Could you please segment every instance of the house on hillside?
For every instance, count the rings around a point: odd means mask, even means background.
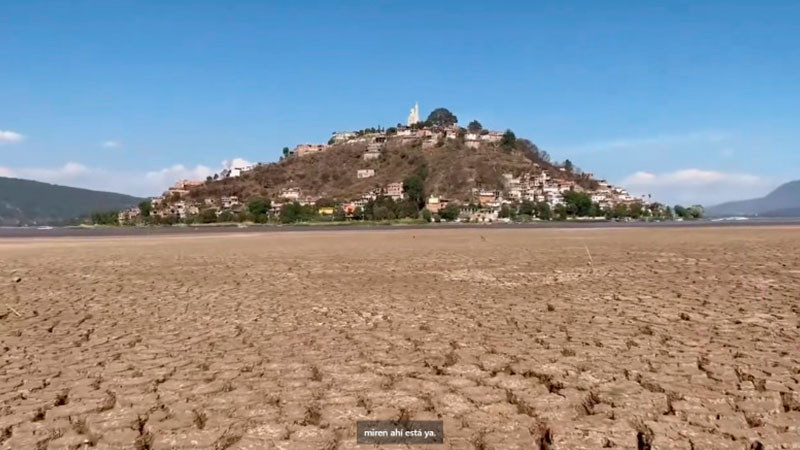
[[[357,178],[360,179],[369,178],[375,176],[375,170],[373,169],[359,169],[361,170],[357,170]]]
[[[300,157],[305,156],[312,154],[323,152],[329,149],[329,146],[325,144],[299,144],[294,149],[290,150],[289,155],[294,156]]]
[[[403,199],[403,182],[395,182],[389,184],[385,186],[384,190],[384,194],[392,198],[397,201]]]
[[[476,133],[469,132],[465,134],[465,145],[469,148],[475,149],[479,147],[481,143],[481,139],[480,134]]]
[[[225,196],[221,197],[221,205],[223,209],[232,209],[240,204],[239,200],[237,196]]]
[[[491,143],[499,143],[502,139],[504,133],[497,131],[489,131],[484,134],[480,134],[481,141]]]
[[[281,191],[280,196],[282,198],[291,201],[296,201],[300,199],[301,193],[300,188],[286,188]]]
[[[338,144],[346,142],[357,137],[357,133],[350,131],[341,131],[339,132],[334,132],[331,141],[334,144]]]
[[[448,200],[444,198],[435,196],[429,196],[429,197],[424,208],[428,209],[432,213],[437,213],[444,209],[448,205]]]

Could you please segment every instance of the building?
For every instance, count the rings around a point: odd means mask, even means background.
[[[504,133],[497,131],[484,131],[480,136],[481,141],[491,143],[499,143],[502,139]]]
[[[359,169],[361,170],[357,170],[357,178],[360,179],[369,178],[375,176],[375,170],[373,169]]]
[[[125,223],[134,221],[141,216],[141,211],[138,207],[134,207],[129,209],[118,212],[118,221],[121,225]]]
[[[465,144],[468,148],[472,148],[474,149],[479,147],[481,143],[481,138],[479,133],[466,132],[465,137]]]
[[[384,189],[384,194],[394,199],[395,200],[399,200],[403,199],[403,182],[395,182],[387,185]]]
[[[231,209],[239,205],[241,205],[237,196],[223,196],[225,197],[221,197],[221,205],[223,209]]]
[[[312,154],[323,152],[329,149],[329,146],[324,144],[299,144],[294,149],[289,152],[290,155],[299,157],[306,156]]]
[[[496,192],[492,191],[483,190],[478,193],[478,201],[481,206],[489,205],[496,202],[498,198]]]
[[[301,196],[300,189],[298,188],[287,188],[283,190],[282,190],[280,194],[280,197],[285,199],[294,201],[299,200],[300,196]]]
[[[346,142],[357,137],[357,133],[350,131],[341,131],[339,132],[334,132],[331,140],[333,144],[338,144]]]
[[[444,209],[448,205],[448,200],[440,197],[433,196],[429,196],[429,197],[424,208],[428,209],[432,213],[437,213]]]

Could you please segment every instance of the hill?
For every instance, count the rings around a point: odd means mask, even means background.
[[[95,211],[119,210],[138,204],[142,199],[127,195],[62,186],[28,180],[0,177],[0,225],[7,226],[30,225],[53,225],[66,224],[74,221]]]
[[[368,143],[354,143],[334,145],[327,151],[300,157],[290,157],[276,163],[264,164],[238,177],[209,182],[191,190],[190,197],[196,200],[231,195],[244,199],[253,197],[280,198],[285,189],[298,188],[304,196],[351,200],[395,182],[402,182],[405,177],[421,171],[425,173],[425,192],[453,200],[468,201],[474,198],[473,189],[502,190],[504,186],[503,174],[510,173],[518,176],[524,173],[545,171],[589,188],[597,184],[590,176],[564,172],[554,165],[529,141],[518,138],[513,148],[504,150],[497,145],[483,145],[477,148],[468,148],[462,141],[450,139],[437,145],[424,147],[420,142],[404,142],[399,139],[390,139],[385,145],[379,159],[365,160],[363,156],[368,147]],[[373,169],[375,174],[367,178],[358,178],[357,171]]]
[[[797,180],[783,184],[762,198],[729,202],[707,208],[705,213],[710,216],[761,216],[784,217],[800,217],[800,180]]]

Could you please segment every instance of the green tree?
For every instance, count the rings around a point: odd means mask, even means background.
[[[475,120],[473,120],[468,124],[467,128],[469,132],[474,133],[478,133],[483,129],[482,125],[479,121]]]
[[[214,223],[217,221],[216,210],[211,208],[203,210],[200,214],[199,219],[201,223]]]
[[[138,206],[141,212],[142,216],[142,217],[146,218],[150,216],[152,211],[152,203],[150,199],[147,199],[140,202]]]
[[[521,215],[533,216],[535,212],[536,206],[534,203],[526,199],[521,202],[518,212]]]
[[[633,218],[636,219],[640,218],[642,215],[642,205],[638,202],[634,203],[632,203],[629,207],[628,215]]]
[[[427,222],[431,222],[432,218],[432,214],[431,211],[426,208],[422,210],[422,219]]]
[[[410,199],[406,199],[408,200],[403,200],[397,203],[396,214],[397,218],[415,218],[419,217],[419,208],[415,202]]]
[[[449,221],[454,221],[459,216],[460,212],[460,208],[458,204],[454,202],[450,202],[444,209],[440,211],[439,215],[440,215],[442,219]]]
[[[566,206],[563,204],[558,204],[553,210],[553,212],[557,220],[566,220],[568,214]]]
[[[509,218],[511,215],[511,210],[507,204],[503,204],[500,209],[498,215],[499,218]]]
[[[403,182],[403,191],[408,197],[412,201],[416,204],[418,209],[424,207],[425,203],[425,190],[423,178],[415,174],[405,178]]]
[[[283,156],[286,157],[288,156],[290,151],[288,147],[284,147],[282,150]]]
[[[98,211],[91,213],[90,218],[92,223],[98,225],[118,225],[118,211]]]
[[[234,216],[232,212],[228,211],[222,211],[218,217],[216,219],[220,222],[231,222],[234,220]]]
[[[262,216],[266,216],[271,208],[271,200],[264,198],[257,197],[249,200],[247,206],[248,210],[253,216],[257,218]]]
[[[537,217],[541,220],[548,220],[548,221],[552,219],[552,211],[548,202],[540,202],[536,204],[536,213]]]
[[[437,108],[432,111],[427,118],[426,123],[436,126],[448,126],[456,124],[458,120],[456,116],[446,108]]]
[[[589,194],[575,191],[567,191],[562,195],[566,204],[566,209],[568,214],[582,217],[589,216],[591,211],[592,205],[591,197]]]
[[[507,151],[511,151],[514,147],[516,143],[516,137],[514,133],[509,128],[503,135],[500,144],[503,149]]]
[[[337,221],[345,221],[346,217],[345,210],[341,207],[337,207],[334,212],[333,220]]]
[[[567,172],[572,173],[574,168],[574,166],[572,162],[568,159],[566,159],[564,163],[564,167]]]
[[[352,215],[354,220],[363,220],[364,218],[364,211],[362,207],[361,206],[357,206],[354,210]]]

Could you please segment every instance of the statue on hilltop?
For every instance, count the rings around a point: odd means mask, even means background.
[[[410,113],[408,117],[407,124],[409,127],[415,124],[420,122],[419,113],[419,109],[418,102],[415,102],[415,107],[411,108]]]

